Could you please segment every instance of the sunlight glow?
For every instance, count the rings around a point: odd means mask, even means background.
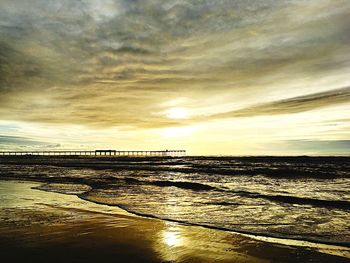
[[[184,260],[181,260],[183,255],[182,251],[184,251],[179,247],[185,248],[190,246],[183,232],[185,229],[176,225],[175,223],[165,222],[165,228],[159,232],[159,240],[153,244],[155,245],[154,250],[163,258],[162,262],[181,262]],[[176,210],[178,208],[172,207]]]
[[[165,232],[164,235],[164,242],[169,246],[173,246],[177,245],[179,241],[176,233],[174,232]]]
[[[180,228],[179,228],[175,226],[170,226],[162,232],[162,237],[164,244],[165,244],[170,247],[178,246],[183,245],[184,240],[180,232]]]
[[[184,108],[171,108],[166,112],[166,116],[171,119],[183,119],[188,118],[188,110]]]
[[[162,135],[165,137],[183,137],[190,136],[192,135],[194,130],[192,127],[185,126],[183,127],[174,127],[170,128],[162,129]]]

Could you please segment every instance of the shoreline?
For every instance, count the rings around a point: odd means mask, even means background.
[[[145,214],[132,211],[127,209],[120,205],[116,204],[111,205],[96,201],[90,200],[84,197],[84,194],[79,194],[77,195],[80,199],[100,205],[104,205],[112,207],[116,207],[136,216],[158,220],[159,220],[190,226],[203,227],[203,228],[216,230],[228,232],[236,234],[242,235],[264,241],[269,242],[284,244],[288,244],[298,246],[307,246],[308,243],[308,247],[315,247],[323,245],[326,246],[331,246],[335,248],[343,248],[349,250],[349,259],[350,257],[350,243],[325,242],[311,239],[284,238],[266,234],[264,233],[254,233],[246,231],[234,230],[226,228],[208,225],[192,223],[179,220],[158,217],[151,214]],[[41,190],[44,191],[51,192],[48,190]]]
[[[19,180],[0,180],[1,190],[11,187],[17,189],[16,193],[11,193],[13,204],[6,207],[6,202],[1,202],[0,240],[10,239],[16,241],[16,237],[11,232],[3,218],[6,209],[16,207],[12,216],[6,215],[7,221],[15,221],[25,214],[29,214],[29,218],[36,218],[35,214],[41,211],[52,210],[53,214],[69,213],[72,218],[68,219],[58,217],[58,225],[62,223],[77,231],[80,237],[88,235],[74,224],[79,223],[87,227],[92,224],[101,225],[101,230],[107,225],[113,229],[118,229],[118,220],[124,220],[124,230],[144,233],[143,238],[148,240],[144,245],[137,244],[137,238],[129,244],[128,237],[124,236],[115,239],[119,232],[115,232],[112,244],[118,244],[122,247],[127,245],[144,251],[132,255],[137,257],[138,255],[144,257],[146,252],[149,262],[158,262],[170,260],[183,262],[182,258],[188,259],[186,262],[194,262],[189,259],[202,259],[201,262],[209,262],[215,259],[222,262],[229,262],[233,260],[240,262],[264,262],[276,257],[283,262],[292,262],[306,258],[318,259],[322,262],[346,262],[350,257],[350,248],[312,243],[306,241],[282,240],[252,235],[248,235],[235,232],[208,228],[204,226],[197,226],[176,222],[171,222],[156,218],[149,218],[136,215],[117,207],[104,204],[96,204],[90,201],[83,200],[74,194],[64,194],[34,189],[32,187],[38,186],[42,183]],[[45,228],[57,228],[57,224],[53,226],[42,214],[40,218],[41,226],[32,232],[35,236]],[[70,240],[65,237],[71,235],[63,231],[59,244],[66,248],[71,247]],[[98,228],[91,233],[93,241],[97,239],[104,243],[109,241],[99,235],[100,229]],[[28,245],[41,247],[40,243],[34,239],[29,239]],[[28,228],[18,228],[18,224],[14,224],[19,232],[23,231],[24,236],[28,236]],[[170,254],[178,258],[167,259],[164,255],[171,250]],[[203,243],[204,250],[196,245],[198,242]],[[155,241],[158,248],[148,246]],[[261,252],[266,250],[271,251],[269,256]],[[30,222],[30,229],[35,225],[36,221]],[[79,237],[77,244],[85,243]],[[28,195],[30,200],[25,201],[24,195]],[[215,247],[214,252],[207,248],[211,247]],[[129,249],[126,249],[126,253],[130,256]],[[4,192],[0,198],[6,198]],[[102,246],[96,250],[105,250]],[[119,250],[118,255],[125,253]],[[80,217],[86,217],[83,221]],[[164,257],[159,258],[159,254]],[[35,199],[39,197],[40,201]]]
[[[34,189],[51,193],[55,193],[65,195],[72,195],[76,196],[82,200],[99,205],[118,208],[132,215],[147,218],[181,224],[183,225],[194,226],[221,231],[229,232],[242,235],[260,240],[282,244],[286,244],[298,246],[304,246],[308,243],[308,247],[329,246],[336,248],[341,248],[348,249],[349,253],[348,257],[350,258],[350,242],[339,242],[327,241],[303,238],[292,238],[277,236],[272,234],[260,233],[254,233],[247,231],[237,230],[209,225],[199,224],[187,222],[179,220],[158,217],[154,215],[150,214],[145,214],[132,211],[120,205],[116,204],[108,204],[89,199],[84,196],[88,191],[80,194],[74,193],[64,193],[57,191],[48,190],[44,189],[40,189],[41,184],[42,185],[54,183],[71,184],[75,182],[63,182],[54,180],[50,181],[46,180],[49,178],[42,179],[38,178],[30,178],[2,177],[0,181],[13,181],[34,182],[39,184],[38,186],[33,188]],[[80,183],[85,184],[85,182],[77,181]]]

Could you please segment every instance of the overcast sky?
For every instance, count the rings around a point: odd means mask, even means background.
[[[92,149],[99,148],[132,149],[187,149],[190,154],[252,155],[261,154],[350,154],[350,0],[218,0],[214,1],[150,0],[0,0],[0,149]]]

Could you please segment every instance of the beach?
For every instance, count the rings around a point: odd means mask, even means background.
[[[213,0],[0,0],[0,262],[67,263],[112,262],[199,263],[225,262],[328,263],[350,262],[350,0]]]
[[[27,261],[32,262],[94,262],[98,261],[135,262],[303,262],[307,261],[320,262],[348,262],[350,258],[350,252],[349,248],[326,245],[309,244],[300,242],[286,244],[273,240],[255,238],[233,232],[223,231],[137,216],[127,212],[117,207],[95,204],[81,199],[76,196],[49,192],[36,189],[41,183],[17,181],[0,181],[0,243],[3,258],[9,259],[13,262]]]

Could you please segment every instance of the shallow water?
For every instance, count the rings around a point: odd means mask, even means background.
[[[350,163],[348,158],[307,158],[303,157],[287,158],[268,158],[189,157],[185,158],[126,158],[122,159],[104,158],[96,159],[92,158],[36,159],[27,159],[20,164],[12,160],[1,161],[0,174],[2,178],[22,178],[47,182],[40,189],[69,194],[76,194],[87,200],[112,205],[117,205],[131,212],[167,219],[248,233],[329,243],[350,245]]]

